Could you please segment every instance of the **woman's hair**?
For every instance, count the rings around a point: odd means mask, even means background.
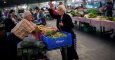
[[[66,9],[64,5],[60,5],[59,4],[58,9],[59,7],[62,8],[63,11],[66,12]]]

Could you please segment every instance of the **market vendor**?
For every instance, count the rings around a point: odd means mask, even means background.
[[[7,46],[7,53],[6,54],[8,58],[9,56],[9,60],[10,59],[14,60],[12,59],[17,60],[13,58],[17,57],[17,43],[18,43],[23,40],[23,38],[27,36],[31,33],[36,29],[36,25],[33,23],[32,22],[33,18],[31,13],[29,12],[31,11],[27,11],[23,13],[23,18],[11,31],[11,35],[10,33],[6,39],[7,44],[6,42]]]
[[[74,47],[74,41],[75,35],[72,29],[74,26],[72,22],[72,21],[71,17],[67,14],[65,13],[66,11],[66,9],[64,5],[59,5],[58,8],[58,14],[57,15],[52,12],[55,10],[52,9],[53,7],[52,3],[50,1],[49,5],[50,7],[49,12],[52,17],[56,19],[57,19],[57,28],[61,31],[63,31],[68,32],[72,34],[72,46],[71,47],[67,47],[67,60],[71,60],[75,59],[78,60],[78,56],[76,51]],[[62,59],[65,60],[65,48],[62,48],[61,52],[62,56]]]

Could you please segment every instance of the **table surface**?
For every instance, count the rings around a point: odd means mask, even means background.
[[[71,18],[75,21],[79,21],[88,23],[92,26],[96,26],[94,27],[99,28],[102,27],[100,26],[105,27],[105,29],[113,29],[115,32],[115,22],[107,20],[98,20],[95,18],[90,18],[78,17],[73,17]]]

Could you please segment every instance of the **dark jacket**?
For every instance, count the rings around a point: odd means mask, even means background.
[[[107,2],[106,8],[108,11],[112,11],[113,7],[113,3],[111,2]]]
[[[72,21],[71,17],[67,14],[66,13],[64,14],[62,19],[61,20],[61,16],[59,15],[57,15],[53,14],[53,13],[52,9],[49,9],[49,12],[52,17],[56,19],[57,19],[57,28],[60,30],[65,31],[71,33],[73,33],[72,27],[73,29],[74,25],[72,22]],[[64,26],[61,26],[58,24],[62,21],[63,25]]]
[[[4,21],[5,25],[5,32],[11,32],[11,28],[12,30],[14,28],[16,24],[9,18],[5,19],[5,23]]]

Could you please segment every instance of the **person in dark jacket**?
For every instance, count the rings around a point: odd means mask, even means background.
[[[10,10],[8,16],[8,18],[6,18],[4,24],[5,22],[5,29],[6,35],[10,34],[8,33],[12,31],[10,30],[13,29],[16,24],[17,23],[15,17],[16,19],[15,12],[14,10]]]
[[[108,17],[112,17],[112,16],[113,4],[111,0],[107,2],[106,9],[106,13]]]
[[[65,52],[66,48],[62,48],[61,50],[63,51],[61,51],[62,57],[63,60],[70,60],[74,59],[78,60],[78,56],[76,51],[74,47],[74,41],[75,35],[72,29],[74,26],[72,22],[72,21],[71,17],[67,14],[65,13],[66,9],[64,5],[59,5],[58,8],[58,14],[56,15],[54,14],[52,8],[52,4],[50,5],[49,3],[50,7],[49,12],[52,17],[56,19],[57,19],[57,27],[60,31],[64,31],[72,34],[72,46],[71,47],[67,47],[67,58],[65,58]]]

